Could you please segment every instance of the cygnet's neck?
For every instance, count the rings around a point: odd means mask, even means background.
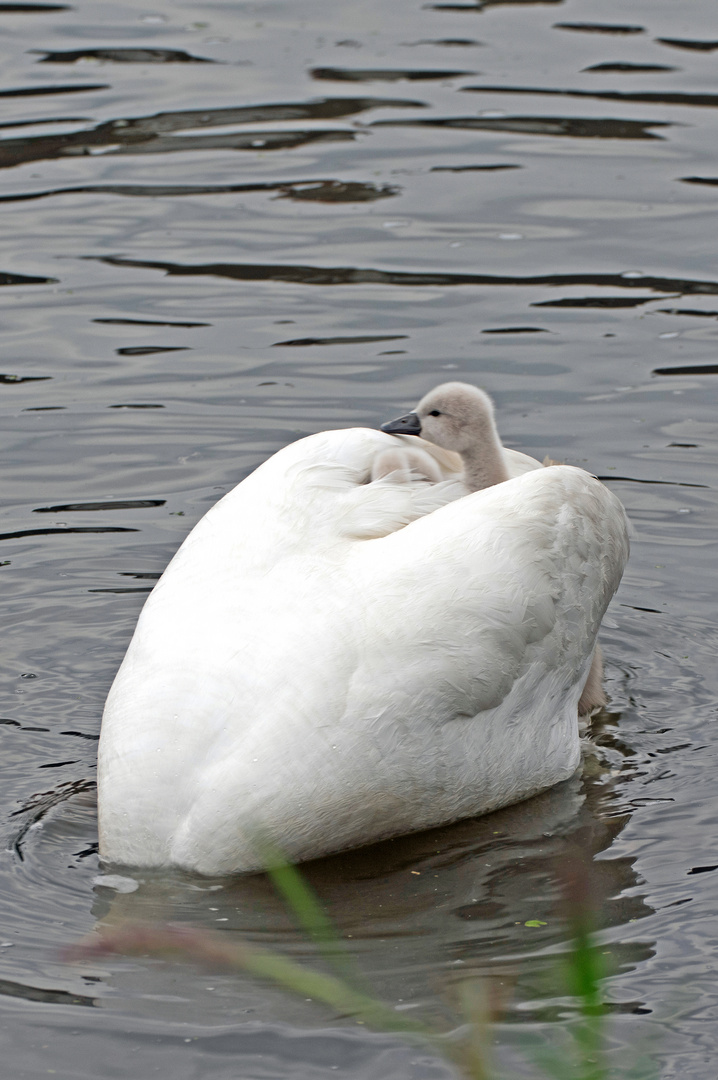
[[[464,467],[464,482],[470,491],[476,491],[508,480],[510,476],[505,461],[501,445],[497,436],[493,444],[483,444],[479,447],[473,447],[460,454]]]

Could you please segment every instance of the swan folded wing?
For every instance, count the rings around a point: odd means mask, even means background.
[[[403,528],[410,523],[457,499],[466,495],[466,489],[460,479],[443,480],[436,483],[428,483],[421,476],[405,477],[391,473],[370,483],[355,488],[345,494],[337,511],[339,515],[338,526],[339,533],[348,540],[366,540],[384,537]]]
[[[403,440],[371,429],[356,428],[318,433],[300,440],[277,452],[210,508],[190,533],[168,565],[154,591],[182,590],[186,579],[235,580],[240,567],[245,577],[262,572],[296,552],[316,552],[354,532],[361,537],[384,535],[464,492],[459,489],[447,496],[431,492],[431,483],[409,484],[410,492],[399,493],[395,507],[391,507],[391,498],[368,483],[375,458]],[[462,469],[457,455],[429,446],[427,451],[446,477],[456,480]],[[411,509],[414,496],[418,494],[417,510]],[[407,444],[422,443],[419,439],[406,439]]]
[[[390,536],[355,549],[354,558],[386,602],[375,623],[376,647],[366,666],[377,669],[380,654],[388,654],[435,702],[435,715],[448,720],[454,715],[475,715],[497,706],[528,671],[561,684],[564,693],[577,687],[591,655],[600,620],[619,581],[628,551],[623,508],[606,488],[582,470],[563,466],[533,472],[450,503]]]
[[[268,517],[276,519],[272,534],[276,542],[278,532],[285,528],[300,545],[310,533],[314,544],[321,543],[323,536],[331,543],[345,539],[368,539],[386,536],[451,501],[467,493],[461,479],[462,468],[459,456],[412,436],[395,436],[369,429],[359,428],[325,432],[305,438],[281,451],[256,471],[241,487],[251,484],[253,499],[259,492],[268,503]],[[392,470],[370,483],[377,462],[398,453],[409,464],[406,470]]]
[[[370,429],[356,428],[323,432],[301,439],[277,452],[206,513],[177,553],[184,563],[195,548],[206,543],[215,551],[232,548],[232,558],[243,562],[246,567],[270,558],[275,562],[291,550],[331,544],[346,537],[361,539],[385,535],[467,492],[461,483],[461,462],[459,456],[411,436],[398,437]],[[397,450],[432,463],[431,475],[440,477],[438,483],[429,483],[419,471],[404,478],[390,475],[370,484],[373,466],[382,455]]]

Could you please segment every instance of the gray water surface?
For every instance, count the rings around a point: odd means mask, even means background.
[[[627,506],[636,534],[629,569],[602,631],[610,706],[594,723],[595,750],[579,776],[536,799],[489,816],[311,864],[305,870],[368,981],[385,1001],[451,1028],[460,982],[479,976],[508,1000],[494,1033],[502,1077],[538,1042],[561,1044],[574,1007],[555,971],[569,931],[557,905],[561,869],[577,847],[593,857],[608,978],[612,1062],[619,1067],[644,1046],[662,1078],[715,1077],[718,706],[715,464],[718,458],[718,266],[716,258],[718,13],[713,0],[569,0],[410,1],[80,2],[1,4],[0,279],[2,520],[0,524],[3,854],[0,869],[0,986],[2,1070],[10,1080],[159,1077],[165,1080],[444,1079],[451,1072],[437,1057],[250,979],[132,957],[72,968],[59,953],[104,919],[161,917],[238,934],[312,964],[315,957],[263,877],[208,880],[146,873],[132,894],[103,885],[96,852],[95,757],[102,704],[147,593],[190,528],[223,493],[285,443],[324,428],[379,424],[449,377],[475,382],[493,394],[505,444],[588,468],[606,481]]]

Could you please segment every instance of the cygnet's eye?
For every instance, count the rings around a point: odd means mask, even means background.
[[[428,415],[434,417],[440,416],[441,414],[439,410],[435,409],[430,411]]]

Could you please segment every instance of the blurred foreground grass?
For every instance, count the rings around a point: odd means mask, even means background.
[[[66,952],[66,960],[82,961],[112,953],[148,956],[177,962],[192,961],[214,970],[241,971],[271,982],[296,995],[323,1002],[341,1016],[431,1047],[437,1054],[456,1064],[457,1074],[471,1080],[510,1080],[505,1073],[495,1073],[491,1059],[492,1023],[499,1019],[502,1007],[478,978],[467,978],[458,987],[459,1028],[445,1034],[429,1024],[409,1018],[379,1000],[368,990],[316,896],[298,870],[270,848],[264,848],[267,873],[302,931],[314,944],[326,970],[311,969],[275,952],[219,932],[175,924],[130,921],[98,929],[95,934]],[[644,1058],[618,1070],[610,1068],[605,1059],[607,1007],[600,986],[605,974],[602,955],[595,941],[589,868],[579,856],[567,863],[563,877],[564,910],[570,940],[567,952],[557,963],[561,965],[561,983],[575,1002],[576,1018],[565,1025],[569,1043],[560,1051],[546,1044],[530,1055],[540,1075],[558,1080],[651,1080],[657,1073]]]

